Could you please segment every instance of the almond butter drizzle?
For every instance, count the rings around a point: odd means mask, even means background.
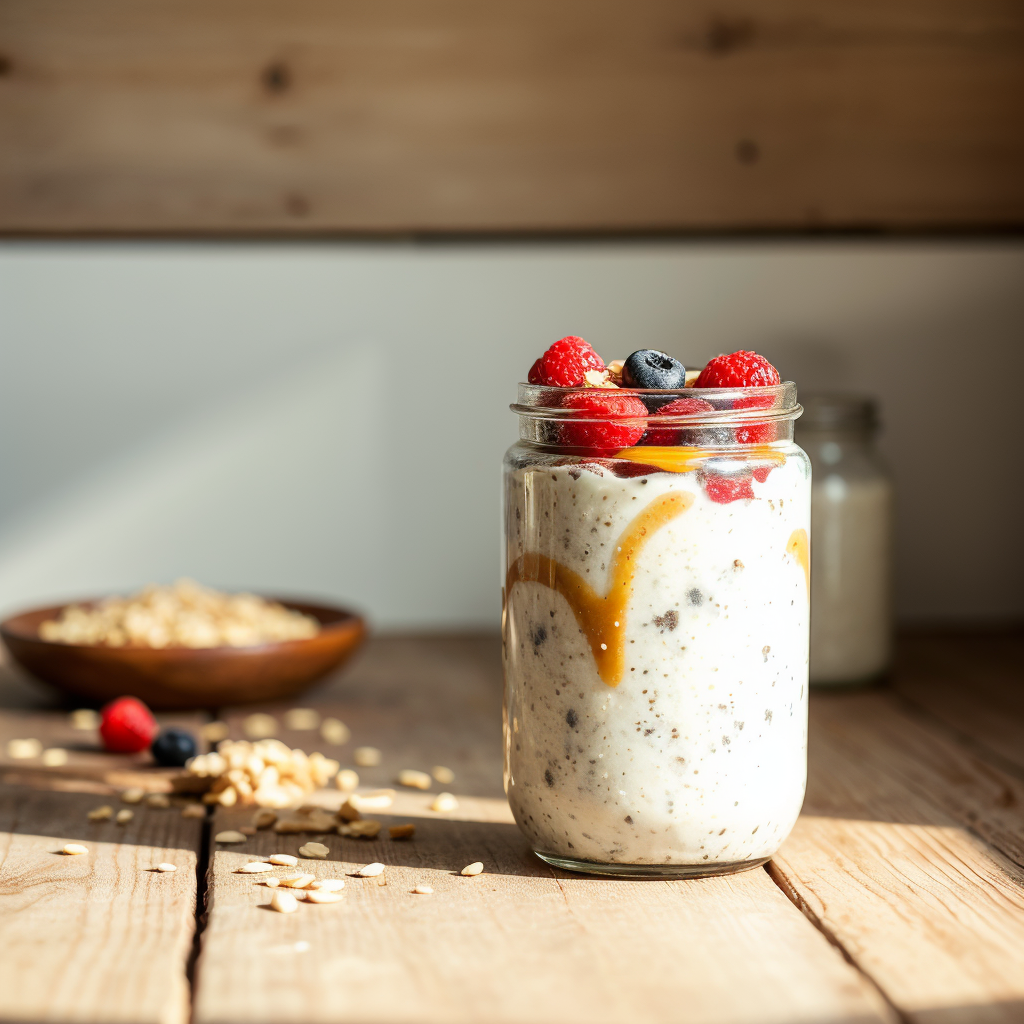
[[[800,528],[793,531],[787,543],[786,552],[794,557],[804,571],[808,594],[810,585],[809,577],[810,569],[810,556],[808,535],[806,529]]]
[[[684,512],[693,504],[694,495],[686,492],[674,492],[656,498],[635,517],[619,538],[610,568],[608,592],[602,598],[580,575],[545,555],[529,552],[519,557],[508,569],[505,587],[506,600],[510,601],[513,586],[519,582],[538,582],[561,594],[569,604],[578,625],[587,638],[601,679],[612,688],[620,683],[624,672],[625,652],[625,614],[632,591],[637,559],[652,535],[664,525]]]

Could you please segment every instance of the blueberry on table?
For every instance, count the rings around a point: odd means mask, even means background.
[[[657,350],[639,350],[634,352],[625,360],[622,370],[622,381],[625,386],[646,389],[677,389],[685,387],[686,371],[682,363],[665,353]]]
[[[178,728],[170,727],[161,730],[151,746],[151,753],[159,765],[170,767],[183,767],[189,758],[196,756],[197,752],[196,742],[193,736],[185,730]]]

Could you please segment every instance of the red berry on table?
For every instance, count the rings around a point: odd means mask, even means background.
[[[584,385],[585,373],[589,370],[605,370],[605,365],[602,359],[584,339],[574,336],[567,336],[553,343],[531,369],[528,383],[548,386],[569,387],[578,387]]]
[[[102,707],[99,731],[105,747],[109,751],[119,753],[135,753],[146,749],[150,746],[157,731],[157,725],[152,714],[144,703],[132,697],[121,697]]]
[[[750,473],[745,473],[739,476],[729,477],[709,474],[705,475],[703,482],[705,492],[710,500],[716,503],[725,504],[742,499],[751,499],[755,497],[753,492]]]
[[[738,351],[727,355],[720,355],[709,361],[698,377],[694,385],[698,388],[727,388],[767,386],[781,384],[781,378],[776,368],[765,358],[752,351]]]
[[[702,399],[686,397],[677,399],[661,407],[654,412],[654,417],[690,415],[714,410],[713,404]],[[678,426],[655,427],[656,420],[652,418],[643,441],[644,445],[663,446],[675,446],[681,444],[681,436],[685,428]]]
[[[605,450],[615,450],[631,447],[637,443],[643,435],[648,412],[645,405],[636,395],[617,390],[595,388],[565,395],[562,401],[562,408],[578,410],[581,414],[595,417],[595,421],[567,421],[561,425],[560,444],[570,447]],[[618,420],[597,421],[596,417],[636,417],[640,422],[622,422]]]

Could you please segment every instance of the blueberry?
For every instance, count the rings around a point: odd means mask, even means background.
[[[190,733],[180,728],[169,727],[161,730],[151,746],[151,753],[159,765],[170,767],[183,767],[189,758],[196,756],[197,752],[196,741]]]
[[[677,360],[665,353],[655,350],[639,350],[632,353],[625,361],[622,371],[622,381],[625,386],[646,389],[679,389],[685,386],[686,372],[685,367]]]

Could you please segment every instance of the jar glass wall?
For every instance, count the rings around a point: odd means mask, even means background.
[[[810,465],[792,439],[792,420],[800,413],[793,384],[770,388],[700,391],[715,409],[696,415],[660,419],[657,436],[649,428],[644,440],[675,441],[600,452],[563,448],[557,443],[565,411],[545,405],[547,388],[520,386],[521,439],[506,455],[504,467],[505,546],[503,604],[505,787],[515,819],[541,857],[561,867],[601,873],[670,876],[723,873],[761,864],[773,854],[796,822],[805,788],[809,602]],[[753,392],[758,413],[741,412]]]

